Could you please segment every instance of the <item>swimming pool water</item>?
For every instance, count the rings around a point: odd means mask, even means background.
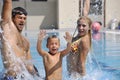
[[[82,80],[119,80],[120,78],[120,34],[111,33],[103,32],[101,33],[100,34],[98,39],[98,37],[96,38],[94,34],[92,38],[92,47],[87,60],[86,66],[87,70],[87,74]],[[36,44],[38,33],[38,32],[33,31],[35,32],[28,32],[30,33],[25,36],[28,37],[28,38],[31,44],[30,50],[31,50],[32,57],[33,62],[37,68],[40,74],[43,78],[45,77],[45,73],[43,63],[42,58],[38,53],[36,49]],[[72,78],[68,76],[67,65],[66,57],[64,57],[63,60],[63,80],[81,80],[78,76],[78,78]],[[63,39],[64,33],[64,31],[51,31],[47,33],[49,34],[47,35],[55,34],[59,36],[61,41],[61,45],[60,50],[65,48],[66,46],[66,42],[64,38]],[[44,39],[43,43],[43,47],[46,51],[47,50],[46,46],[46,42]],[[0,71],[1,71],[3,67],[1,62],[2,62],[0,58]],[[97,33],[96,35],[97,37]]]

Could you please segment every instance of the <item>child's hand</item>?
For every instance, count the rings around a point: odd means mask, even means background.
[[[73,42],[72,41],[72,37],[69,33],[69,32],[64,33],[66,34],[66,36],[64,36],[65,40],[69,43]]]
[[[40,32],[38,36],[38,39],[41,40],[44,38],[45,38],[46,34],[46,31],[44,30],[40,30]]]

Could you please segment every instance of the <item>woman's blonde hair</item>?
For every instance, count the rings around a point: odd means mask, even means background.
[[[82,16],[77,20],[77,24],[79,24],[80,20],[82,19],[86,21],[87,21],[89,28],[89,33],[88,31],[90,38],[89,36],[90,43],[90,47],[91,45],[91,36],[92,38],[91,33],[92,29],[91,31],[92,20],[88,17],[86,16]]]

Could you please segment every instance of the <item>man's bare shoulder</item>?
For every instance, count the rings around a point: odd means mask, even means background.
[[[8,21],[1,20],[0,23],[1,29],[4,30],[8,30],[9,33],[11,30],[11,33],[17,32],[15,31],[17,30],[13,22],[8,20]]]
[[[12,22],[13,21],[9,19],[3,20],[5,19],[1,19],[0,22],[1,25],[4,25]]]

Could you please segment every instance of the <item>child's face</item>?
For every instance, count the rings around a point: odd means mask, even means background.
[[[51,38],[48,43],[47,45],[47,49],[48,48],[50,53],[53,55],[57,53],[60,46],[60,42],[58,38]]]

